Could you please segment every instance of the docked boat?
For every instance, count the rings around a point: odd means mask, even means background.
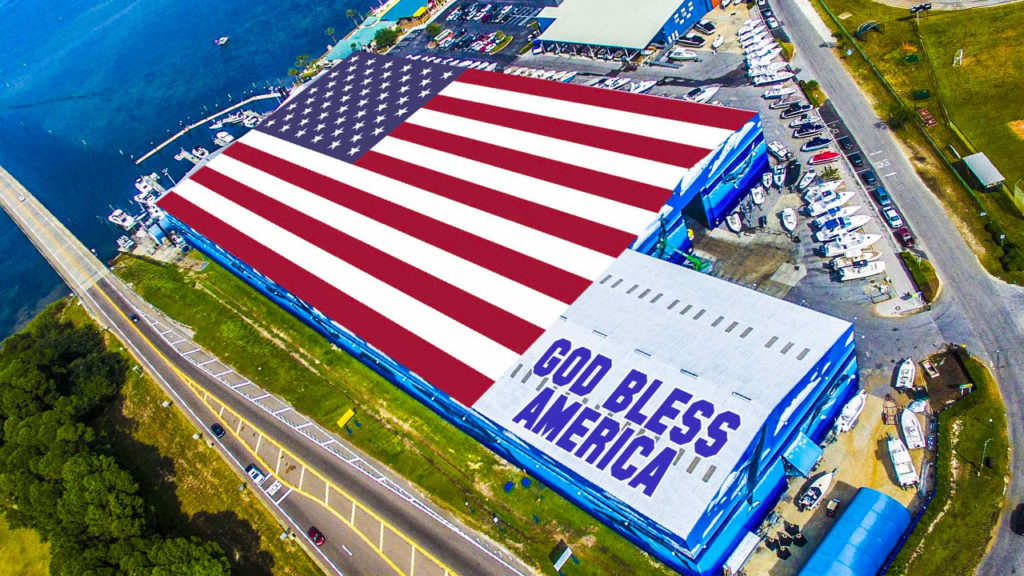
[[[117,226],[126,231],[131,230],[136,224],[135,219],[130,215],[120,209],[115,209],[108,215],[107,220]]]
[[[881,274],[885,272],[885,262],[873,261],[860,266],[856,265],[839,269],[838,274],[840,282],[866,278],[876,275]]]
[[[841,236],[821,246],[820,252],[823,257],[829,258],[851,254],[869,247],[880,240],[881,236],[876,234],[850,233]]]
[[[867,390],[861,389],[858,393],[845,404],[836,422],[836,433],[842,433],[849,432],[854,428],[858,421],[859,417],[863,410],[866,402]]]
[[[797,215],[795,210],[790,207],[785,207],[781,213],[781,226],[787,231],[792,232],[796,229],[797,223]]]
[[[713,41],[711,45],[711,48],[716,50],[724,44],[724,38],[722,35],[718,35]]]
[[[154,189],[148,181],[147,181],[145,177],[138,177],[134,183],[134,187],[141,193],[146,193],[150,192]]]
[[[814,124],[806,125],[794,130],[792,134],[793,138],[800,139],[807,138],[818,135],[824,131],[825,127],[821,124],[816,123]]]
[[[814,235],[815,240],[822,242],[826,242],[832,239],[860,228],[866,224],[871,218],[865,215],[855,215],[850,217],[843,217],[835,218],[825,221],[822,226]]]
[[[807,163],[811,165],[817,165],[826,164],[837,160],[841,156],[840,153],[833,151],[823,151],[813,156]]]
[[[219,146],[225,146],[233,141],[234,137],[226,131],[219,131],[213,139],[214,143]]]
[[[795,89],[791,87],[776,87],[765,90],[762,94],[763,99],[776,99],[785,97],[791,94],[795,93]]]
[[[791,122],[790,121],[789,128],[799,128],[803,126],[817,123],[821,120],[816,116],[809,113],[805,113],[800,116]]]
[[[901,488],[912,486],[917,484],[919,480],[917,472],[910,454],[907,448],[901,440],[897,437],[889,436],[887,441],[888,449],[894,470],[896,474],[898,483]]]
[[[817,175],[815,170],[808,170],[799,181],[797,184],[797,190],[802,191],[808,187],[813,181]]]
[[[675,47],[668,53],[668,59],[674,61],[698,61],[699,59],[697,52],[683,47]]]
[[[773,179],[771,171],[767,171],[762,174],[761,179],[761,183],[764,189],[767,190],[771,188]]]
[[[655,86],[658,83],[655,81],[640,81],[630,83],[628,87],[628,91],[632,93],[642,93],[646,92]]]
[[[158,198],[154,191],[150,191],[148,192],[141,192],[133,196],[133,200],[134,200],[139,204],[144,207],[151,204],[155,203]]]
[[[191,150],[191,154],[197,158],[201,159],[206,157],[210,153],[207,149],[201,146],[196,146]]]
[[[692,90],[682,97],[683,99],[689,101],[697,103],[706,103],[710,101],[719,90],[721,86],[702,86],[704,87],[699,87]]]
[[[836,271],[845,268],[853,266],[862,266],[870,262],[877,261],[881,254],[879,251],[869,250],[864,251],[858,251],[847,256],[842,256],[834,258],[829,262],[829,268]]]
[[[751,198],[754,204],[760,206],[765,202],[765,191],[761,185],[755,185],[751,190]]]
[[[742,220],[740,216],[737,212],[733,212],[727,216],[726,221],[727,227],[733,232],[739,234],[742,229]]]
[[[823,228],[826,222],[833,219],[853,216],[862,207],[858,205],[856,206],[849,206],[847,207],[839,206],[831,208],[823,214],[812,221],[812,225],[816,228]]]
[[[898,389],[913,389],[915,384],[916,372],[916,365],[913,360],[914,359],[908,357],[899,365],[895,387]]]
[[[922,428],[919,420],[915,413],[909,410],[904,410],[901,415],[901,426],[906,447],[909,450],[914,450],[924,448],[926,444]]]
[[[781,119],[786,119],[798,116],[807,112],[813,107],[809,104],[804,102],[794,102],[787,107],[780,115]]]
[[[785,180],[786,172],[786,166],[783,164],[777,164],[773,169],[773,183],[776,187],[781,189],[784,184]]]
[[[819,183],[809,187],[803,194],[804,200],[809,203],[820,202],[829,202],[840,194],[837,191],[840,186],[844,184],[843,180],[832,180]]]
[[[777,140],[774,140],[767,143],[768,153],[780,161],[784,161],[789,159],[791,155],[785,145]]]
[[[830,472],[820,474],[817,478],[812,481],[799,496],[796,503],[797,508],[801,511],[814,510],[822,502],[834,479],[837,469]]]
[[[223,46],[227,44],[229,42],[230,38],[227,36],[223,36],[213,41],[214,44],[218,46]]]
[[[821,136],[816,136],[802,145],[800,150],[804,152],[809,152],[821,149],[826,147],[831,143],[831,139]],[[837,153],[835,157],[839,157]],[[809,162],[809,164],[813,164],[813,162]]]

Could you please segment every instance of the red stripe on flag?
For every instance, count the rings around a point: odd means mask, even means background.
[[[582,245],[610,256],[616,257],[636,239],[634,235],[526,200],[497,191],[395,158],[369,150],[355,163],[359,166],[456,201],[544,232],[571,242]]]
[[[619,91],[517,76],[469,70],[465,70],[458,78],[458,82],[478,85],[596,106],[731,130],[737,130],[755,116],[754,112],[717,106],[701,104]]]
[[[223,153],[292,184],[424,241],[566,303],[571,303],[589,286],[590,281],[551,265],[514,251],[502,245],[479,237],[394,203],[382,199],[303,167],[249,146],[239,141],[231,146]]]
[[[584,145],[685,168],[693,167],[712,150],[657,139],[600,127],[474,102],[438,95],[425,104],[424,108],[444,113]]]
[[[390,137],[408,141],[455,155],[584,192],[655,212],[661,209],[671,195],[671,190],[650,185],[603,173],[597,171],[460,136],[406,122],[391,132]]]
[[[333,287],[318,277],[301,268],[222,221],[200,209],[177,194],[172,193],[162,199],[160,205],[207,238],[236,257],[242,260],[330,318],[335,320],[464,405],[471,406],[493,384],[490,379],[382,315]]]
[[[264,195],[213,170],[199,170],[191,179],[332,254],[445,315],[514,351],[522,353],[543,333],[542,329],[490,303],[370,245],[341,232],[297,210]]]

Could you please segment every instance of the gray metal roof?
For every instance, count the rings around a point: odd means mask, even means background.
[[[1005,179],[983,152],[980,152],[963,158],[964,162],[975,176],[986,188],[1004,181]]]
[[[546,18],[554,17],[555,21],[539,38],[540,40],[625,48],[641,49],[646,47],[680,6],[682,0],[645,0],[638,2],[623,0],[564,0],[560,6],[546,8],[540,16]]]
[[[576,472],[677,534],[687,537],[722,489],[736,478],[733,470],[770,415],[849,329],[849,323],[695,271],[628,250],[566,312],[473,407]],[[647,403],[648,416],[677,387],[713,404],[716,414],[729,410],[741,416],[742,423],[718,454],[702,459],[696,456],[694,444],[688,444],[650,498],[583,461],[511,419],[545,386],[557,388],[556,394],[569,392],[529,372],[557,339],[565,339],[611,359],[614,367],[586,397],[587,407],[600,408],[632,368],[664,383]],[[654,454],[672,445],[668,433],[656,438]]]

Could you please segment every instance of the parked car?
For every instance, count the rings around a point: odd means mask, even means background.
[[[257,485],[261,484],[267,478],[258,467],[254,464],[250,464],[245,469],[246,473]]]
[[[876,196],[880,205],[884,207],[888,207],[892,204],[892,200],[889,194],[882,185],[875,188],[875,192]]]
[[[826,512],[826,517],[833,518],[837,515],[838,509],[841,503],[840,499],[831,499],[826,506],[825,510]]]
[[[903,227],[904,223],[899,213],[892,207],[883,209],[883,216],[890,227],[895,230]]]
[[[872,170],[866,170],[860,174],[862,181],[867,185],[873,185],[877,184],[877,178],[875,174]]]
[[[848,159],[854,168],[859,168],[864,166],[864,161],[859,153],[849,154]]]
[[[895,234],[897,238],[902,245],[907,248],[911,247],[915,245],[916,241],[914,237],[911,233],[907,227],[903,227],[896,230]]]
[[[854,145],[852,140],[848,135],[837,140],[842,150],[848,152],[854,149]]]
[[[1010,528],[1015,534],[1024,536],[1024,501],[1023,503],[1018,504],[1011,516],[1010,521]]]
[[[209,426],[211,431],[215,437],[220,438],[225,435],[225,430],[219,423],[214,423]]]
[[[307,535],[314,544],[318,547],[322,547],[325,542],[325,538],[321,532],[314,526],[312,526],[307,530]]]

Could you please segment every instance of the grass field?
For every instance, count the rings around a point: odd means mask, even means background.
[[[49,572],[49,558],[48,545],[41,542],[37,533],[30,529],[11,529],[4,518],[0,515],[0,576],[47,576]]]
[[[1003,490],[1008,479],[1009,451],[1005,410],[995,381],[985,366],[972,357],[964,357],[967,373],[977,388],[974,392],[958,401],[940,415],[935,497],[887,572],[896,576],[968,576],[974,573],[984,554],[998,520],[1003,501]],[[991,468],[983,465],[983,455],[991,460]]]
[[[133,367],[116,402],[105,410],[94,425],[99,440],[109,444],[115,457],[140,483],[142,496],[154,508],[157,527],[168,536],[198,536],[218,543],[225,551],[235,573],[250,576],[322,576],[322,572],[296,543],[277,539],[283,527],[249,491],[239,492],[236,488],[242,481],[217,454],[203,442],[192,438],[196,428],[174,407],[164,408],[159,405],[168,398],[161,389],[132,362]],[[65,308],[65,316],[76,323],[92,322],[79,305]]]
[[[350,442],[421,488],[434,501],[459,515],[470,525],[502,542],[527,562],[540,567],[560,537],[572,545],[580,563],[562,570],[567,574],[671,574],[666,568],[537,481],[527,490],[518,483],[523,473],[497,456],[337,348],[307,326],[212,262],[201,272],[184,271],[144,259],[121,256],[113,270],[155,306],[196,331],[196,340],[262,387],[287,399],[301,412],[329,428],[350,407],[358,413]],[[502,488],[508,481],[517,481],[516,488],[506,494]],[[496,525],[491,521],[494,514],[503,522]]]
[[[974,149],[985,152],[1002,172],[1010,185],[1024,176],[1024,132],[1015,133],[1010,124],[1024,115],[1024,105],[1014,104],[1017,87],[1024,81],[1024,68],[1019,65],[1024,52],[1024,11],[1013,5],[960,11],[935,11],[915,22],[906,10],[893,8],[868,0],[817,0],[815,4],[827,25],[838,32],[838,28],[821,6],[827,5],[850,32],[869,19],[882,23],[884,33],[869,32],[859,44],[906,105],[926,108],[940,124],[926,130],[948,160],[954,160],[949,145],[965,156]],[[1024,283],[1024,276],[1003,254],[1020,255],[1016,248],[1024,245],[1024,218],[1007,193],[978,194],[979,206],[918,132],[909,126],[897,131],[907,145],[911,158],[923,180],[938,197],[989,271],[1011,282]],[[856,80],[873,101],[880,118],[887,119],[897,104],[858,53],[844,57],[849,44],[839,33],[839,52]],[[1002,246],[998,241],[998,233],[985,226],[990,219],[998,224],[1008,237]],[[953,56],[962,44],[966,50],[962,67],[952,67]],[[925,89],[933,95],[930,99],[914,102],[913,93]],[[949,120],[959,129],[950,128]]]
[[[939,290],[939,281],[934,268],[927,259],[919,258],[914,254],[908,251],[900,252],[901,257],[911,274],[915,283],[922,293],[923,298],[927,302],[933,302]]]

